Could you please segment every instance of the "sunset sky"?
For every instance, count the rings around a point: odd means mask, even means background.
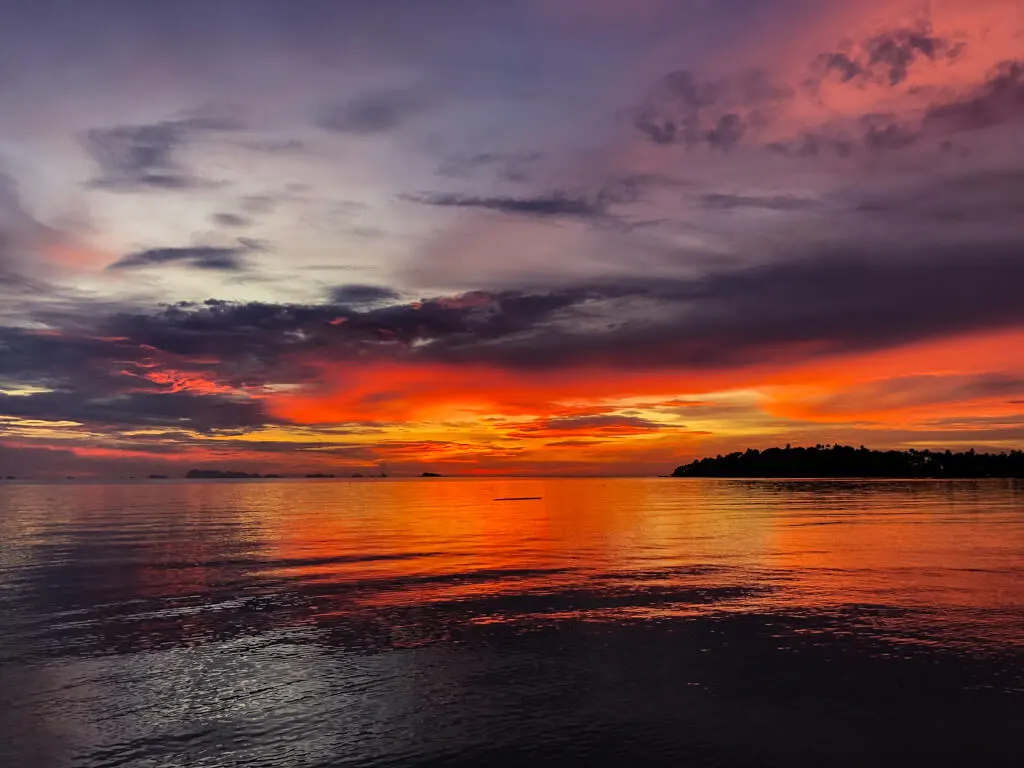
[[[286,473],[661,474],[697,456],[744,448],[837,441],[873,447],[1024,448],[1024,4],[1017,0],[223,0],[0,0],[0,474],[26,476],[180,474],[191,467]]]

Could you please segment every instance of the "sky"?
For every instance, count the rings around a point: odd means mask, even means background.
[[[0,0],[0,474],[22,477],[135,475],[214,468],[277,473],[664,474],[691,458],[750,447],[839,442],[876,448],[1024,448],[1024,5],[1017,0],[288,0]]]

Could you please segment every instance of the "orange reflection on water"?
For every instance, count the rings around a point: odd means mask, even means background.
[[[606,621],[678,618],[724,611],[786,612],[878,606],[927,615],[1024,641],[1024,568],[1024,485],[1010,481],[826,481],[627,479],[470,479],[440,478],[345,481],[180,482],[15,489],[14,502],[38,505],[38,532],[25,539],[67,548],[67,558],[95,562],[95,576],[140,599],[176,605],[273,598],[261,620],[278,624],[327,620],[354,610],[384,611],[434,606],[461,606],[459,622],[595,619]],[[220,619],[189,617],[189,632],[203,633]]]
[[[774,567],[801,575],[801,584],[815,604],[894,603],[931,609],[966,608],[1024,609],[1024,591],[1021,587],[1021,554],[1024,550],[1024,488],[1016,481],[842,481],[836,482],[760,481],[763,487],[777,496],[781,519],[774,529]]]
[[[764,516],[751,517],[730,487],[669,480],[561,479],[434,479],[282,484],[262,488],[258,500],[266,533],[270,577],[365,587],[362,601],[381,607],[460,600],[510,593],[542,593],[563,590],[646,590],[679,581],[679,569],[690,569],[684,580],[692,587],[723,579],[722,570],[738,562],[746,572],[766,566],[769,559],[770,524]],[[701,571],[710,564],[720,569],[708,574]],[[644,584],[635,584],[638,573]]]

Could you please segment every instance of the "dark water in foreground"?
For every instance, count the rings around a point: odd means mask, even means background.
[[[114,485],[0,485],[0,766],[327,766],[584,764],[701,766],[1024,765],[1024,484],[1008,481],[448,480],[405,481],[163,482]],[[496,497],[542,496],[540,501],[497,502]]]

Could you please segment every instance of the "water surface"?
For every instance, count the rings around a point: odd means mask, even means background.
[[[788,766],[861,765],[1021,765],[1024,755],[1018,734],[1024,711],[1024,486],[1015,481],[433,480],[159,482],[114,484],[0,484],[0,766],[350,766],[575,764]]]

